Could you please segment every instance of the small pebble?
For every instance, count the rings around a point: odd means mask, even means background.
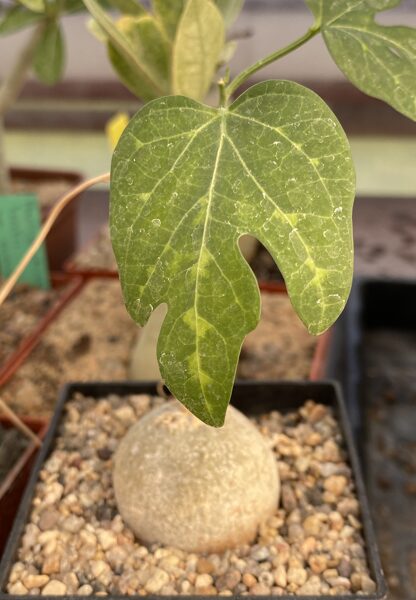
[[[335,475],[328,477],[324,483],[324,489],[338,497],[342,495],[346,488],[348,482],[345,476],[339,475]]]
[[[61,581],[52,579],[45,586],[42,590],[41,594],[47,596],[62,595],[66,594],[67,590],[67,589],[66,585],[62,582]]]

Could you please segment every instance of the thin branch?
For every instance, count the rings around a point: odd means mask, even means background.
[[[42,444],[42,442],[38,436],[28,427],[23,422],[14,412],[14,411],[7,406],[4,401],[0,397],[0,409],[24,435],[31,439],[35,444],[39,448]]]
[[[51,210],[42,228],[37,236],[10,277],[5,282],[3,286],[0,290],[0,307],[9,294],[31,260],[38,250],[60,214],[65,207],[75,198],[81,193],[97,183],[106,182],[110,181],[110,174],[106,173],[86,181],[75,187],[58,201]]]
[[[240,73],[227,87],[225,91],[227,101],[235,91],[252,75],[259,70],[285,56],[301,46],[314,37],[320,30],[320,26],[313,26],[305,34],[287,46],[274,52],[266,57],[258,61]]]

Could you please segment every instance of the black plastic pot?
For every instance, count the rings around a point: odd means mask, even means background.
[[[366,544],[367,559],[371,575],[377,586],[376,592],[364,597],[368,600],[382,600],[386,598],[386,589],[373,532],[360,468],[339,386],[332,382],[236,382],[231,402],[243,412],[251,415],[264,413],[276,409],[284,413],[300,407],[308,400],[312,398],[316,401],[333,408],[335,415],[339,420],[355,482],[357,495],[360,505],[364,536]],[[4,592],[10,570],[15,560],[20,541],[30,511],[34,489],[42,466],[52,449],[65,404],[77,391],[90,397],[101,398],[111,394],[123,395],[140,394],[158,394],[156,383],[99,383],[75,383],[67,385],[62,392],[42,450],[38,458],[13,528],[3,560],[0,565],[0,600],[7,600],[11,596]],[[309,600],[331,600],[333,596],[303,596]],[[336,596],[340,600],[350,600],[364,596],[351,594],[347,596]],[[279,596],[285,600],[294,596]]]
[[[415,597],[416,591],[416,367],[416,282],[363,279],[356,282],[344,319],[345,328],[337,327],[340,336],[338,352],[342,357],[330,374],[342,377],[347,403],[364,467],[366,483],[382,560],[391,589],[391,600],[406,600]]]

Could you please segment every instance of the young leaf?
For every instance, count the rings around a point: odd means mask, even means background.
[[[178,24],[185,6],[186,0],[152,0],[152,2],[156,16],[162,25],[166,34],[170,40],[173,40],[175,36]]]
[[[228,26],[232,24],[235,20],[240,12],[244,4],[244,0],[216,0],[216,3],[222,14],[226,25]]]
[[[64,44],[61,31],[59,25],[54,21],[50,21],[47,25],[43,34],[36,48],[33,65],[35,73],[39,80],[48,85],[54,85],[61,77],[63,72],[65,60],[65,55]]]
[[[86,7],[101,28],[107,35],[112,48],[120,55],[123,64],[128,72],[125,74],[126,78],[133,76],[140,79],[152,93],[154,97],[165,94],[164,89],[160,88],[158,82],[154,80],[153,76],[149,71],[147,64],[143,63],[135,53],[130,43],[118,29],[112,20],[101,7],[97,0],[83,0]]]
[[[108,46],[110,60],[123,82],[135,95],[145,100],[150,100],[169,93],[170,66],[169,61],[169,45],[162,32],[159,24],[152,15],[141,17],[123,17],[116,23],[116,27],[123,36],[126,43],[130,45],[132,51],[142,65],[146,66],[147,73],[151,75],[152,80],[157,83],[160,92],[155,94],[155,91],[142,76],[133,69],[130,63],[110,42]]]
[[[162,303],[169,305],[158,343],[158,357],[162,375],[171,391],[200,419],[216,427],[222,424],[232,388],[239,352],[245,335],[257,325],[260,311],[257,283],[238,246],[238,238],[250,233],[268,248],[284,276],[293,305],[311,333],[319,334],[329,327],[343,309],[351,285],[353,256],[351,216],[354,193],[354,171],[347,138],[333,113],[317,95],[300,85],[285,81],[268,81],[252,87],[227,108],[213,109],[185,97],[168,97],[153,101],[136,114],[122,135],[112,161],[110,223],[113,246],[118,263],[126,306],[134,320],[141,325],[145,324],[152,310]]]
[[[21,6],[16,5],[7,10],[0,20],[0,35],[6,34],[10,34],[41,21],[45,17],[40,13],[32,12]]]
[[[18,0],[20,4],[24,6],[28,9],[34,12],[43,13],[45,10],[45,4],[44,0]]]
[[[215,73],[225,41],[224,36],[225,35],[223,18],[215,4],[210,0],[188,0],[178,27],[173,50],[172,73],[173,94],[182,94],[197,100],[202,100],[208,91]]]
[[[401,0],[335,0],[328,2],[321,0],[306,0],[316,18],[317,24],[321,24],[321,30],[327,46],[336,63],[350,81],[365,93],[385,101],[397,110],[412,119],[416,121],[416,29],[403,26],[382,26],[375,22],[375,17],[378,11],[391,8],[399,4]]]

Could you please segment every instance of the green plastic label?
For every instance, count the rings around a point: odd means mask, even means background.
[[[39,232],[41,223],[39,205],[36,196],[31,194],[0,195],[0,273],[3,278],[10,276]],[[45,289],[50,289],[49,269],[44,245],[42,245],[29,264],[18,281]]]

